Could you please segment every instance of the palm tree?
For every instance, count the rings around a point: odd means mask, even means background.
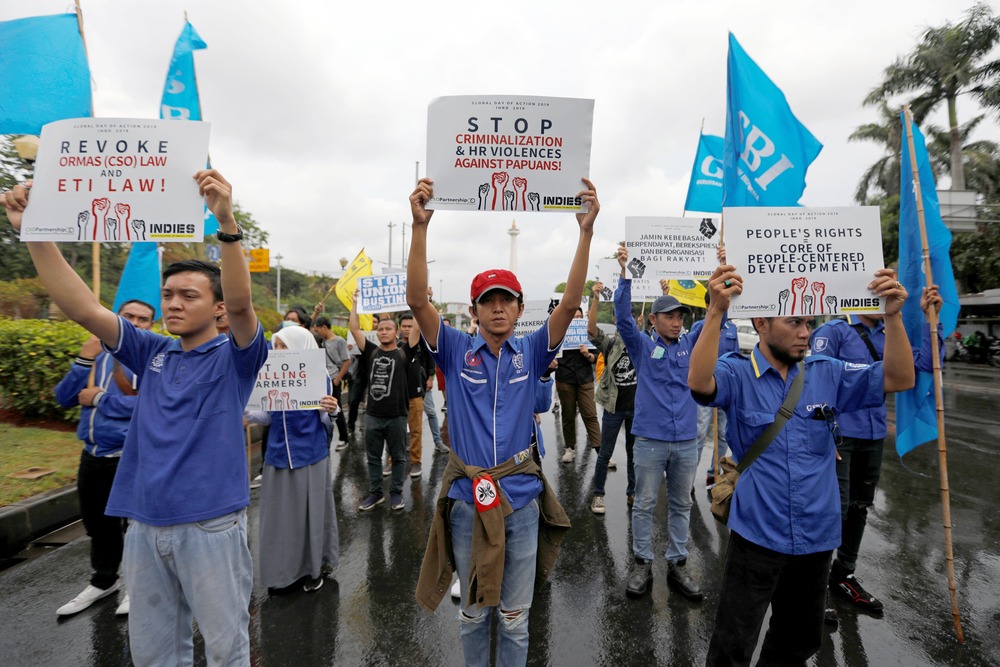
[[[915,121],[919,124],[943,101],[947,105],[950,140],[950,152],[952,189],[963,191],[966,187],[962,156],[962,149],[957,110],[957,97],[965,92],[988,105],[1000,98],[997,89],[997,76],[1000,72],[1000,59],[982,63],[1000,39],[1000,19],[994,16],[986,3],[980,2],[970,9],[965,20],[957,24],[947,23],[943,26],[925,29],[920,42],[910,54],[900,57],[884,71],[882,83],[874,88],[864,100],[864,105],[876,105],[893,95],[911,92],[917,93],[910,103]]]
[[[885,100],[880,100],[878,104],[879,122],[868,123],[860,126],[848,137],[849,141],[868,141],[884,146],[886,154],[866,170],[858,184],[854,197],[858,203],[863,205],[869,202],[869,194],[872,189],[878,189],[886,196],[898,195],[900,179],[901,127],[897,111],[891,109]]]
[[[967,187],[982,195],[984,203],[995,203],[1000,192],[1000,147],[997,143],[987,140],[969,141],[970,134],[986,116],[980,115],[959,127],[959,138],[961,146],[963,169]],[[927,124],[926,131],[928,155],[932,170],[936,177],[949,172],[951,167],[951,131]]]

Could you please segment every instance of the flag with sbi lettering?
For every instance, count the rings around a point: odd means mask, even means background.
[[[723,153],[724,141],[722,137],[701,134],[684,207],[685,211],[693,211],[715,213],[721,213],[722,209],[723,173]]]
[[[806,170],[822,150],[822,145],[794,115],[783,93],[746,53],[730,32],[727,83],[727,113],[723,160],[723,206],[793,206],[798,204],[805,187]]]
[[[903,134],[901,164],[898,277],[909,295],[902,311],[904,325],[913,350],[920,350],[925,333],[924,316],[919,304],[922,290],[926,283],[923,267],[923,251],[905,116],[902,112]],[[941,218],[934,177],[929,161],[923,135],[915,124],[910,125],[918,170],[932,274],[943,301],[939,316],[943,335],[940,344],[956,329],[959,303],[950,256],[951,234]],[[900,458],[919,445],[938,439],[933,373],[917,371],[915,388],[896,394],[896,447]]]
[[[0,133],[40,135],[42,126],[52,121],[92,116],[90,73],[77,15],[69,13],[57,15],[32,17],[0,22]]]
[[[358,278],[373,275],[371,259],[367,255],[363,247],[356,257],[346,269],[336,283],[335,290],[337,296],[347,309],[351,309],[355,291],[358,287]],[[373,330],[373,319],[371,314],[359,314],[360,329],[365,330]]]
[[[132,300],[140,300],[152,306],[155,312],[154,319],[158,319],[160,315],[161,291],[160,277],[161,273],[157,242],[137,242],[132,244],[127,261],[122,273],[112,309],[116,314],[125,302]]]
[[[165,119],[173,119],[198,121],[202,120],[201,109],[194,64],[193,51],[207,48],[207,44],[202,39],[190,22],[186,21],[177,41],[169,67],[160,106],[160,118]],[[218,229],[218,221],[206,205],[204,212],[204,235],[214,235]]]

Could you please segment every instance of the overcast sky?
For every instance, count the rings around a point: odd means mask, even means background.
[[[596,99],[591,174],[601,200],[591,259],[610,254],[623,233],[626,215],[681,215],[701,121],[707,134],[724,134],[727,31],[733,31],[745,49],[785,93],[796,115],[825,146],[810,170],[803,205],[848,206],[860,174],[881,155],[875,146],[846,142],[854,128],[877,117],[859,104],[895,57],[910,50],[924,28],[962,19],[972,0],[845,0],[835,3],[771,0],[568,2],[385,1],[380,3],[82,0],[97,116],[156,118],[166,72],[185,12],[209,47],[195,55],[204,118],[212,123],[211,153],[214,165],[234,184],[235,199],[269,231],[271,252],[295,269],[338,274],[340,257],[352,258],[363,245],[380,269],[389,258],[389,222],[407,223],[416,162],[425,163],[427,103],[437,96],[467,94],[544,95]],[[449,301],[467,300],[470,280],[481,269],[508,266],[509,213],[440,213],[433,219],[428,240],[432,286]],[[569,214],[520,213],[519,273],[527,298],[545,298],[565,277],[578,234],[575,219]],[[67,11],[69,0],[4,2],[0,20]],[[995,119],[983,124],[976,138],[1000,138]],[[400,263],[401,227],[393,229],[393,264]],[[958,102],[962,121],[976,112],[970,99]]]

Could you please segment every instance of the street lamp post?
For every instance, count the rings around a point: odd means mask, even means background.
[[[277,272],[276,295],[276,309],[280,315],[282,311],[281,304],[281,261],[283,257],[279,252],[275,256]]]

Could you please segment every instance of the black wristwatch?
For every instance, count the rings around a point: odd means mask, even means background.
[[[237,225],[237,234],[229,234],[219,230],[217,231],[216,235],[219,241],[225,243],[232,243],[242,241],[244,234],[242,228]]]

